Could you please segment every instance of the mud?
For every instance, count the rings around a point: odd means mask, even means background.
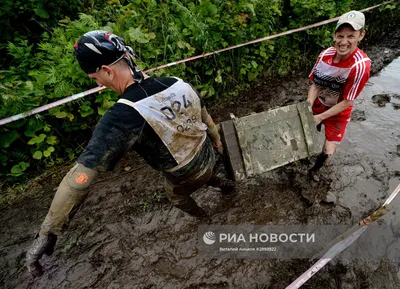
[[[361,110],[354,109],[351,116],[351,121],[362,121],[366,120],[365,112],[363,111],[359,111]]]
[[[197,228],[201,222],[170,206],[163,192],[163,179],[161,174],[151,169],[135,154],[128,154],[110,174],[103,173],[91,189],[91,193],[73,220],[67,233],[60,237],[53,256],[44,258],[42,263],[46,272],[40,279],[33,279],[23,266],[25,253],[46,214],[60,176],[55,176],[54,180],[42,181],[43,193],[35,198],[24,200],[12,207],[1,207],[0,216],[0,284],[1,288],[183,288],[187,289],[204,288],[284,288],[312,265],[308,260],[279,261],[275,260],[235,260],[202,258],[197,249]],[[211,216],[211,224],[355,224],[368,212],[378,207],[400,181],[400,118],[393,106],[379,107],[370,100],[376,94],[399,93],[400,59],[397,59],[371,80],[356,103],[355,121],[350,123],[344,141],[333,158],[331,164],[322,171],[319,182],[309,182],[306,175],[307,170],[315,160],[304,160],[238,183],[238,195],[232,199],[221,198],[218,189],[204,188],[194,194],[194,198]],[[365,262],[361,260],[337,261],[330,263],[305,284],[304,288],[400,288],[400,263],[382,259]],[[304,74],[295,78],[266,81],[232,101],[209,109],[217,121],[229,119],[229,111],[240,117],[250,113],[305,100],[309,82]],[[382,53],[386,47],[365,49],[375,64],[381,64],[380,69],[400,54],[399,38],[394,38],[398,45],[387,47],[394,53]],[[400,211],[396,209],[384,220],[396,227],[400,225]],[[328,193],[337,199],[336,205],[321,202]],[[395,201],[394,207],[400,207],[400,198]]]
[[[376,104],[380,107],[385,107],[387,103],[390,103],[392,98],[393,97],[398,96],[396,97],[400,98],[400,96],[399,96],[395,94],[379,94],[372,96],[371,101]]]

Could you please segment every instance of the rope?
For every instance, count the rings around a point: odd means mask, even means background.
[[[195,60],[227,51],[241,47],[265,41],[279,37],[296,33],[302,31],[331,23],[336,21],[341,17],[336,17],[330,19],[302,27],[290,30],[276,34],[261,38],[256,39],[248,42],[235,45],[208,53],[204,53],[199,55],[187,58],[166,64],[145,70],[144,73],[152,72],[160,69]],[[6,124],[26,117],[32,115],[42,112],[51,108],[59,106],[72,101],[100,91],[107,87],[97,87],[65,98],[42,106],[23,113],[18,114],[10,117],[5,118],[0,120],[0,127]],[[365,12],[379,7],[385,4],[393,2],[394,0],[383,2],[383,3],[360,10],[360,12]]]

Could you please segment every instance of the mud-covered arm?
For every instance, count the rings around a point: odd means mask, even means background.
[[[88,188],[95,180],[97,176],[97,170],[89,168],[78,162],[67,174],[62,180],[52,201],[50,208],[42,225],[39,234],[41,236],[48,236],[49,234],[60,235],[66,230],[71,220],[86,197],[88,193]]]
[[[46,217],[42,224],[40,232],[27,252],[26,257],[26,262],[28,270],[33,276],[37,277],[43,275],[43,269],[39,262],[43,254],[50,255],[52,254],[57,240],[57,236],[63,233],[67,228],[71,219],[77,211],[79,207],[87,196],[87,189],[97,176],[97,171],[93,169],[88,168],[78,162],[67,174],[63,179],[58,188]]]
[[[40,232],[27,252],[26,257],[26,262],[28,269],[34,277],[44,274],[39,261],[43,254],[51,255],[53,251],[58,235],[62,234],[68,227],[71,220],[87,196],[89,186],[93,183],[97,176],[97,169],[112,169],[113,167],[125,153],[135,140],[135,135],[126,133],[120,129],[108,123],[100,121],[96,128],[88,145],[77,161],[77,163],[66,175],[61,182],[53,199],[51,206],[41,227]]]
[[[202,122],[206,124],[207,128],[207,133],[215,147],[218,149],[218,148],[222,147],[221,137],[220,137],[217,126],[215,124],[211,116],[209,115],[205,106],[203,106],[201,110]]]
[[[207,127],[207,133],[213,144],[216,149],[221,153],[223,152],[223,146],[221,140],[221,138],[219,134],[218,129],[214,122],[212,118],[209,114],[206,108],[203,100],[198,92],[193,86],[189,84],[190,86],[197,95],[200,100],[201,108],[201,115],[202,121]]]

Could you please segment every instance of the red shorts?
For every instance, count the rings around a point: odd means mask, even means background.
[[[344,136],[347,124],[350,120],[351,115],[352,107],[351,107],[336,115],[326,119],[321,122],[325,127],[325,136],[326,140],[336,144],[340,144]],[[317,97],[312,108],[314,116],[322,113],[330,108],[321,103]]]

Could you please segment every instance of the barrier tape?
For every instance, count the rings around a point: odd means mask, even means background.
[[[362,220],[356,225],[335,239],[332,243],[337,243],[334,245],[311,267],[286,288],[287,289],[298,289],[321,269],[337,255],[343,251],[355,241],[363,232],[367,230],[369,225],[377,220],[386,214],[390,209],[389,205],[391,202],[397,195],[400,191],[400,183],[390,196],[381,207],[366,218]]]
[[[330,19],[302,27],[290,30],[269,36],[257,39],[247,42],[225,48],[211,52],[202,54],[166,64],[145,70],[144,73],[152,72],[160,69],[195,60],[237,48],[273,39],[279,37],[296,33],[302,31],[331,23],[338,20],[340,17],[335,17]],[[106,87],[97,87],[65,98],[43,106],[36,108],[32,110],[9,117],[0,120],[0,126],[26,117],[32,115],[42,112],[49,109],[72,101],[86,96],[105,89]],[[383,3],[360,10],[361,12],[365,12],[379,7],[385,4],[393,2],[394,0],[390,1],[384,2]]]

